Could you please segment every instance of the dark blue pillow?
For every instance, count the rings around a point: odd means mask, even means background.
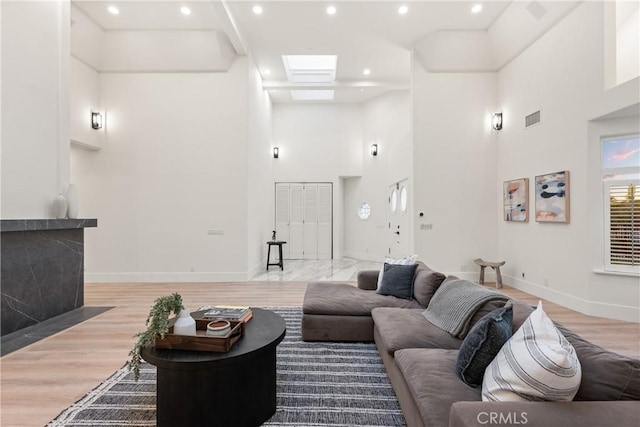
[[[456,365],[456,372],[463,382],[474,387],[478,387],[482,385],[485,370],[498,353],[501,348],[512,336],[513,313],[512,306],[505,307],[494,310],[483,317],[473,326],[463,341],[458,354]]]
[[[402,265],[390,264],[384,263],[384,272],[381,284],[377,291],[378,294],[387,295],[391,295],[400,298],[412,300],[413,296],[413,287],[417,264],[409,265]]]

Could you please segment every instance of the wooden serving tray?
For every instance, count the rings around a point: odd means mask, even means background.
[[[245,333],[245,323],[240,321],[230,321],[231,329],[225,336],[216,337],[208,336],[206,334],[207,325],[213,320],[209,319],[201,319],[195,318],[196,324],[196,336],[178,335],[173,334],[173,323],[175,323],[175,319],[171,319],[169,325],[169,332],[162,338],[157,336],[155,342],[155,347],[162,349],[172,349],[213,352],[228,352],[231,348]]]

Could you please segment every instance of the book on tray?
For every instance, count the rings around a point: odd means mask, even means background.
[[[221,319],[231,321],[240,321],[247,322],[252,316],[252,311],[249,307],[239,306],[215,306],[206,310],[204,314],[203,313],[203,318],[208,319]]]

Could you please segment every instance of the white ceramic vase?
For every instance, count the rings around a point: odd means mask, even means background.
[[[196,335],[196,321],[192,318],[188,309],[182,309],[179,316],[174,324],[173,334],[177,335]]]
[[[61,193],[59,193],[54,202],[54,214],[57,219],[64,219],[67,217],[68,203],[67,198]]]
[[[68,205],[67,212],[68,218],[74,219],[78,217],[78,197],[76,188],[74,184],[69,184],[66,197]]]

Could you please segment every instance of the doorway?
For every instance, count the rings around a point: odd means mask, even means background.
[[[390,214],[389,229],[389,256],[396,258],[405,257],[409,255],[410,243],[410,236],[408,212],[409,212],[409,183],[407,178],[389,186],[389,198],[388,196]]]

